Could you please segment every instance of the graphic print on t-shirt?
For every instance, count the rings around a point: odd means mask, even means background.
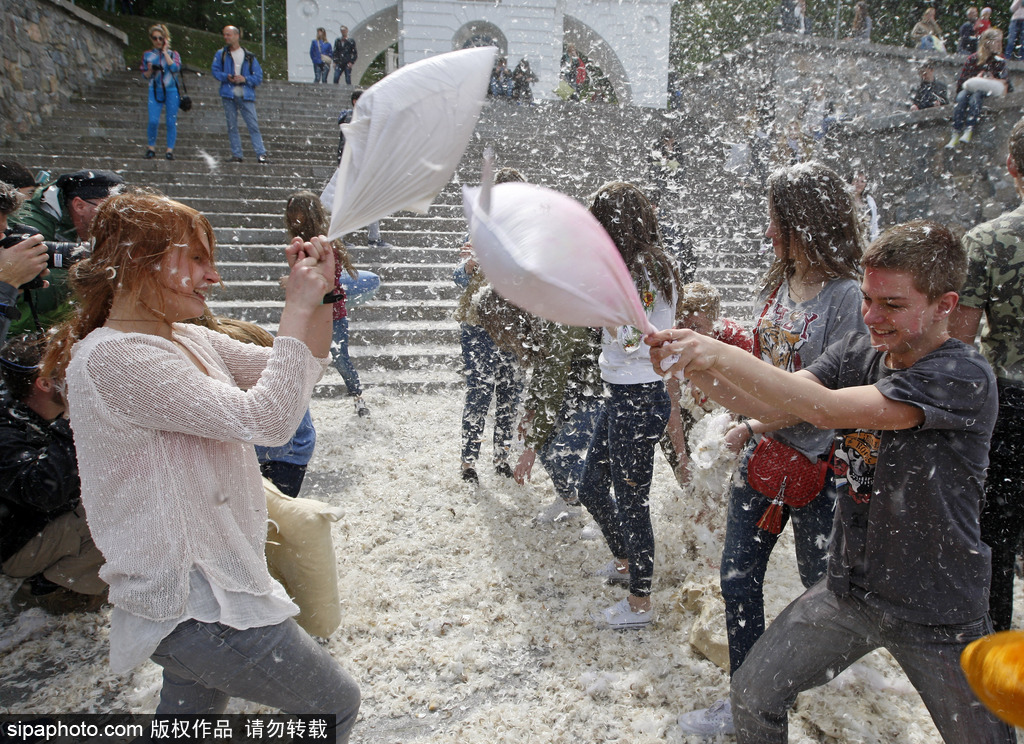
[[[626,353],[631,353],[640,349],[644,334],[641,330],[633,326],[624,325],[618,328],[617,340],[621,347]],[[647,288],[640,292],[640,298],[646,314],[650,316],[651,310],[657,297],[656,291],[653,284],[648,284]]]
[[[760,320],[756,329],[762,359],[777,367],[791,372],[800,370],[802,365],[799,355],[799,349],[807,341],[811,324],[820,317],[817,313],[808,313],[798,309],[790,309],[776,301]]]
[[[858,430],[841,435],[834,454],[835,483],[840,489],[845,485],[855,503],[867,504],[871,496],[878,455],[880,436],[878,432]]]

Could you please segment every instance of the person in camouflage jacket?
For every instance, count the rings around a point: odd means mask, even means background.
[[[1020,462],[1024,452],[1024,205],[970,230],[963,240],[969,259],[967,279],[950,325],[951,334],[968,343],[973,343],[983,315],[987,324],[980,337],[980,348],[996,374],[999,397],[999,412],[991,443],[990,464],[986,481],[986,504],[981,516],[981,537],[992,550],[992,578],[990,600],[990,614],[996,631],[1008,630],[1011,624],[1015,557],[1024,531],[1024,488],[1021,484]],[[1024,119],[1020,119],[1011,132],[1007,167],[1019,194],[1024,195]]]

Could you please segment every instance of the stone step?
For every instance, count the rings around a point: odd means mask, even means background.
[[[248,212],[228,211],[209,212],[206,216],[214,227],[241,227],[267,229],[280,229],[284,235],[284,225],[283,204],[267,201],[268,205],[281,206],[280,210],[265,213],[246,205],[235,203],[234,208],[248,206],[253,210]],[[465,231],[465,220],[461,213],[457,216],[445,217],[432,215],[426,216],[400,216],[387,218],[383,223],[390,230],[425,233],[440,231],[447,234],[461,230]]]
[[[377,264],[372,267],[372,271],[380,276],[383,282],[402,281],[440,281],[451,282],[455,264]],[[241,281],[256,281],[275,282],[289,271],[283,259],[281,262],[217,261],[217,269],[225,283],[233,283]]]
[[[441,322],[450,320],[455,312],[456,304],[454,300],[424,300],[409,302],[397,300],[387,301],[375,299],[358,307],[359,318],[370,321],[402,323],[407,321],[420,322]],[[247,301],[212,301],[208,303],[212,311],[216,314],[262,324],[277,323],[280,319],[283,301],[265,300]]]
[[[465,230],[434,230],[429,232],[421,231],[393,230],[389,228],[383,239],[397,247],[430,247],[455,246],[464,236]],[[242,227],[215,227],[214,232],[219,245],[235,243],[248,245],[264,243],[272,244],[276,241],[284,242],[287,233],[283,230]]]
[[[384,387],[399,394],[411,394],[456,389],[464,385],[464,377],[458,372],[448,368],[437,368],[426,370],[415,369],[407,370],[358,370],[361,384],[365,388]],[[342,398],[348,393],[340,376],[333,368],[328,368],[320,382],[315,386],[314,395],[319,398]]]
[[[404,301],[417,302],[427,300],[457,300],[461,290],[451,281],[405,281],[394,280],[383,283],[371,302],[386,301]],[[211,288],[209,296],[211,301],[226,302],[262,300],[260,299],[284,300],[284,289],[277,280],[234,280],[225,282],[224,286]]]
[[[450,264],[453,268],[458,262],[462,235],[450,246],[392,246],[383,248],[367,246],[365,230],[345,237],[355,242],[347,250],[357,268],[371,267],[388,264]],[[277,242],[245,245],[230,243],[217,243],[217,261],[237,262],[244,261],[253,261],[265,263],[276,263],[282,260],[285,242]]]

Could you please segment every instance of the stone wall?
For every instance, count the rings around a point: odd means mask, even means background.
[[[39,123],[59,107],[110,71],[124,68],[123,50],[127,44],[127,35],[65,0],[3,0],[0,16],[0,143],[5,143]]]

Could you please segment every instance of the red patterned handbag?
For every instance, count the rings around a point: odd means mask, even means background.
[[[774,534],[781,533],[782,505],[796,508],[803,507],[812,501],[822,491],[829,466],[828,458],[812,461],[792,447],[769,436],[762,436],[747,464],[748,483],[755,490],[770,499],[771,503],[758,523],[758,527]]]

